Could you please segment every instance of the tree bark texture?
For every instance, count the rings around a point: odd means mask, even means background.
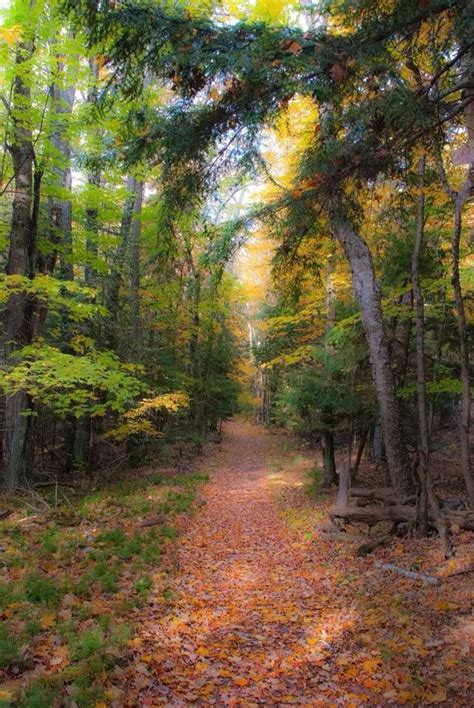
[[[404,442],[399,404],[396,394],[394,376],[392,369],[388,339],[385,330],[382,313],[380,288],[375,273],[372,259],[368,246],[346,218],[341,217],[337,203],[333,208],[330,220],[332,232],[342,247],[351,267],[353,288],[360,307],[363,326],[369,349],[384,438],[387,460],[391,481],[398,495],[406,496],[412,490],[412,479],[406,447]]]

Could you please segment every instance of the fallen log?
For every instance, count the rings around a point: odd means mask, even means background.
[[[411,496],[401,500],[396,497],[393,488],[389,487],[370,489],[359,487],[353,487],[350,491],[350,496],[356,498],[356,505],[362,505],[374,501],[379,501],[391,505],[403,504],[401,505],[411,504],[416,502],[416,496]]]
[[[416,520],[416,509],[414,506],[397,504],[399,505],[379,506],[366,506],[362,507],[354,506],[350,506],[343,508],[335,506],[330,510],[329,515],[332,520],[346,520],[350,522],[366,523],[370,526],[374,526],[378,523],[389,521],[397,523],[404,522],[412,522]],[[453,525],[466,530],[474,531],[474,511],[460,512],[449,511],[451,512],[442,512],[441,517]],[[430,522],[436,522],[433,515],[430,511],[429,518]]]
[[[434,585],[438,585],[440,582],[440,578],[435,576],[431,576],[421,572],[408,570],[395,565],[391,563],[386,563],[375,561],[374,566],[383,570],[389,570],[410,578]]]

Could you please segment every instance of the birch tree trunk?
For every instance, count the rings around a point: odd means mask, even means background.
[[[363,326],[369,349],[385,445],[388,466],[391,482],[398,496],[405,497],[411,493],[413,485],[406,446],[404,442],[399,404],[396,394],[394,376],[391,366],[389,344],[384,325],[382,312],[380,287],[375,274],[372,258],[366,243],[343,214],[343,207],[336,201],[330,208],[330,226],[335,237],[341,245],[350,265],[354,292],[360,307]]]

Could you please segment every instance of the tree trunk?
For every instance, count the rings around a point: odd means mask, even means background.
[[[323,470],[322,487],[329,487],[337,482],[336,468],[334,452],[334,436],[332,431],[327,430],[322,433],[321,437],[323,464]]]
[[[33,212],[33,176],[34,154],[31,129],[28,121],[31,108],[31,92],[29,84],[29,77],[25,75],[24,65],[31,59],[34,51],[33,42],[21,42],[18,47],[16,59],[17,74],[14,81],[13,91],[12,130],[10,150],[12,156],[14,172],[14,195],[13,199],[9,250],[5,274],[34,277],[34,257],[36,249],[36,230],[32,222]],[[5,399],[5,483],[8,488],[15,488],[25,479],[28,463],[28,436],[29,418],[25,415],[30,407],[27,393],[21,391]],[[28,317],[28,299],[25,293],[19,292],[10,296],[6,305],[4,317],[4,360],[6,364],[13,353],[31,341],[31,329]]]
[[[419,164],[419,178],[420,194],[418,198],[415,243],[411,261],[411,272],[415,311],[416,366],[417,379],[418,429],[419,430],[418,461],[417,469],[419,484],[419,491],[417,497],[417,522],[418,530],[421,536],[426,536],[428,532],[428,487],[430,483],[428,463],[429,453],[429,438],[426,396],[425,355],[424,328],[424,300],[420,283],[419,264],[424,228],[424,208],[425,204],[424,187],[425,157],[421,157]]]
[[[141,213],[143,204],[144,184],[142,180],[136,180],[135,185],[135,197],[133,207],[133,216],[131,225],[130,242],[130,303],[131,335],[134,359],[138,359],[137,355],[140,350],[141,346],[140,309],[140,246],[141,224]]]
[[[471,406],[469,347],[464,301],[462,293],[459,268],[460,248],[460,241],[462,229],[462,208],[467,197],[462,190],[454,203],[454,225],[452,238],[451,259],[451,278],[455,300],[460,349],[461,382],[462,386],[461,404],[460,445],[462,468],[466,486],[472,504],[474,505],[474,476],[470,460],[470,440]],[[468,180],[470,184],[472,190],[472,181]]]
[[[394,377],[391,365],[389,347],[383,321],[380,287],[376,278],[371,255],[366,243],[345,218],[341,214],[342,207],[337,202],[329,215],[332,232],[341,245],[350,264],[354,291],[360,307],[362,322],[369,348],[385,444],[388,465],[391,481],[398,495],[405,496],[412,490],[412,480],[406,447],[404,443],[399,403],[396,395]]]
[[[68,138],[66,133],[68,121],[72,111],[75,95],[75,87],[60,88],[56,80],[51,84],[51,107],[54,131],[51,137],[51,142],[56,152],[54,158],[52,187],[58,191],[60,195],[50,197],[48,202],[49,222],[49,230],[48,249],[46,253],[39,252],[36,259],[36,272],[50,276],[54,273],[59,250],[61,254],[61,275],[64,279],[73,280],[72,249],[72,205],[70,196],[64,197],[64,191],[71,192],[72,185],[71,164],[71,150]],[[32,338],[43,337],[48,309],[46,302],[37,302],[32,320]],[[64,81],[64,62],[57,56],[55,76],[60,82]],[[35,190],[35,201],[39,208],[39,186]],[[65,324],[68,317],[64,316],[62,327],[66,335]]]
[[[438,169],[445,190],[453,204],[454,223],[451,241],[451,282],[453,287],[460,347],[460,360],[462,392],[461,397],[461,419],[459,433],[462,470],[467,490],[472,504],[474,505],[474,475],[470,461],[470,434],[471,414],[470,365],[469,345],[464,302],[461,285],[459,265],[460,255],[460,243],[462,232],[462,210],[467,200],[472,194],[474,187],[474,163],[469,166],[468,174],[464,184],[458,194],[450,185],[444,167],[441,154],[437,154]],[[471,149],[474,151],[474,145]]]
[[[439,502],[433,490],[428,464],[429,456],[429,438],[428,415],[426,397],[425,350],[424,333],[424,301],[420,282],[419,265],[421,249],[424,232],[424,215],[425,203],[424,188],[425,158],[421,157],[419,164],[419,182],[420,192],[417,209],[415,246],[412,255],[411,270],[415,309],[416,357],[418,417],[419,427],[418,466],[419,492],[417,499],[417,510],[416,523],[420,535],[427,536],[429,528],[429,508],[444,547],[445,558],[450,558],[453,554],[449,533],[448,522],[441,515]]]
[[[107,289],[108,320],[107,335],[107,346],[113,349],[117,347],[117,336],[119,305],[120,288],[123,278],[123,269],[130,238],[131,227],[135,200],[136,179],[132,176],[128,176],[126,184],[127,194],[125,200],[122,216],[120,232],[120,241],[112,264],[110,276]]]
[[[356,458],[351,470],[351,479],[354,484],[356,480],[357,475],[364,451],[368,437],[371,426],[370,424],[366,424],[362,429],[360,433],[358,446],[356,456]]]

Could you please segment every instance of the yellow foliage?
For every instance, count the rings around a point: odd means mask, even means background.
[[[181,409],[189,406],[189,396],[183,392],[174,392],[165,394],[149,399],[143,399],[137,407],[127,412],[126,418],[130,420],[141,418],[146,415],[151,411],[156,410],[160,411],[175,412]]]
[[[2,41],[8,45],[8,47],[13,47],[16,43],[22,36],[22,29],[19,25],[15,25],[10,27],[0,27],[0,41]]]
[[[105,437],[120,441],[124,440],[128,437],[135,435],[144,435],[154,437],[159,437],[163,435],[146,416],[154,411],[171,414],[189,406],[189,396],[183,392],[173,392],[160,395],[154,398],[144,399],[134,408],[125,413],[124,420],[120,425],[106,433]]]

